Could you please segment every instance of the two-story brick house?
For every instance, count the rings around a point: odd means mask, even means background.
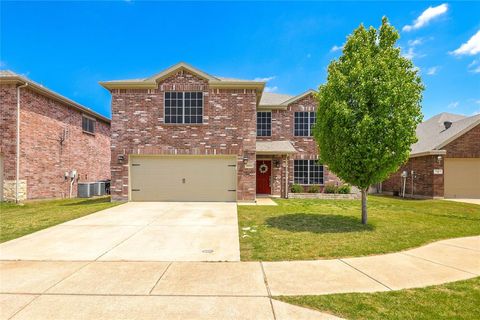
[[[311,90],[297,96],[290,96],[263,92],[265,86],[264,82],[225,78],[213,76],[184,63],[179,63],[151,77],[142,79],[108,81],[99,83],[112,93],[112,155],[111,164],[112,184],[111,188],[113,200],[151,201],[163,200],[178,201],[254,201],[257,194],[268,194],[286,197],[290,186],[294,183],[305,185],[323,185],[328,181],[339,180],[323,166],[317,163],[318,151],[315,141],[311,138],[311,127],[315,120],[316,104]]]
[[[0,70],[0,77],[0,195],[0,200],[19,201],[31,199],[63,198],[77,195],[77,182],[91,182],[110,179],[110,120],[86,107],[59,94],[23,76],[7,70]]]

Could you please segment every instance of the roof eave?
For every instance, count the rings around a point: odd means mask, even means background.
[[[0,78],[0,84],[21,84],[28,83],[28,88],[29,88],[57,101],[61,102],[95,118],[103,121],[109,124],[112,123],[110,119],[101,115],[78,103],[48,89],[20,76],[9,76]]]
[[[415,153],[411,153],[409,157],[412,158],[425,156],[434,155],[444,155],[446,154],[446,150],[430,150],[428,151],[424,151]]]
[[[309,89],[303,93],[291,98],[291,99],[285,101],[280,105],[284,106],[288,106],[288,105],[297,101],[304,98],[305,97],[309,95],[318,92],[312,89]]]
[[[99,82],[100,85],[109,90],[118,89],[156,89],[158,84],[154,81],[124,81],[112,82],[106,81],[104,82]]]

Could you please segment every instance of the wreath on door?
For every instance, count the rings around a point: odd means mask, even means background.
[[[263,163],[264,164],[260,165],[259,170],[260,174],[261,172],[262,174],[267,172],[268,171],[268,167],[267,165]]]

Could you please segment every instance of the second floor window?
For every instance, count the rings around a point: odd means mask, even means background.
[[[294,117],[294,136],[312,136],[312,128],[316,121],[316,112],[295,112]]]
[[[83,132],[94,134],[95,130],[95,120],[86,116],[82,116],[82,128]]]
[[[257,136],[271,136],[271,112],[265,112],[261,111],[263,112],[257,112]]]
[[[203,92],[165,92],[164,108],[165,112],[164,122],[168,124],[198,124],[203,122]]]

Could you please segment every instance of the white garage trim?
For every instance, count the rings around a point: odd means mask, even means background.
[[[237,201],[237,155],[212,155],[129,155],[129,181],[128,192],[130,201]]]

